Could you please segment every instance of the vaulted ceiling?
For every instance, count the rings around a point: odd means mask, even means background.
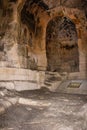
[[[85,12],[85,16],[87,17],[87,7],[86,9],[87,5],[87,0],[26,0],[22,10],[21,12],[21,16],[22,22],[27,24],[28,27],[32,29],[33,32],[35,29],[35,23],[37,18],[39,22],[38,14],[39,15],[43,17],[43,14],[44,12],[47,13],[51,10],[56,8],[62,6],[62,7],[73,8],[81,10]]]
[[[35,5],[37,5],[44,9],[44,10],[48,10],[56,7],[61,5],[64,6],[72,8],[77,8],[81,9],[86,10],[87,4],[87,0],[26,0],[26,6],[28,7],[32,7],[33,3],[35,7]]]

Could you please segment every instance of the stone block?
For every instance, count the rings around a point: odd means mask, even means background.
[[[29,90],[36,89],[40,88],[41,84],[43,84],[45,77],[45,72],[41,71],[34,71],[26,69],[14,68],[0,68],[0,75],[3,75],[1,76],[0,77],[0,87],[4,87],[8,89],[24,90]]]
[[[5,110],[4,106],[0,103],[0,114],[4,113],[5,111]]]
[[[33,90],[41,88],[40,87],[37,82],[33,82],[25,81],[14,81],[15,86],[15,90],[19,91],[28,90]]]
[[[6,109],[10,107],[12,105],[11,102],[5,100],[4,99],[2,103],[5,108]]]
[[[14,83],[12,82],[0,82],[0,87],[3,88],[7,88],[9,90],[14,90]]]
[[[41,106],[46,107],[51,105],[51,103],[44,101],[45,102],[38,100],[36,100],[36,101],[32,99],[23,98],[19,98],[18,104],[19,103],[20,104],[27,105],[31,106],[29,105],[33,106],[37,106],[40,107]]]

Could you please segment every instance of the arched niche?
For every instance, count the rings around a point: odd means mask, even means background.
[[[59,16],[56,17],[49,21],[48,26],[47,24],[46,35],[46,48],[47,64],[47,70],[49,71],[66,72],[78,72],[79,70],[79,59],[78,42],[78,38],[76,29],[75,25],[69,18],[65,17],[57,17]]]

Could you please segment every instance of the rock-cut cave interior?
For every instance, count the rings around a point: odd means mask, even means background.
[[[60,98],[61,102],[64,97],[64,102],[69,99],[69,103],[74,103],[74,97],[77,104],[76,107],[77,110],[78,103],[80,99],[84,102],[83,105],[86,105],[84,109],[87,108],[87,65],[87,0],[0,0],[0,104],[2,104],[0,107],[0,112],[2,116],[6,111],[8,109],[10,113],[10,108],[13,112],[13,103],[15,106],[15,111],[21,113],[19,117],[22,119],[22,114],[24,117],[30,114],[25,111],[23,107],[30,105],[37,108],[31,108],[37,110],[36,114],[42,110],[39,111],[39,107],[47,107],[45,101],[47,100],[48,104],[53,102],[58,104],[54,104],[55,108],[56,109],[64,108],[60,104],[60,108],[59,108],[59,104],[58,100],[56,101],[57,98]],[[16,123],[12,123],[13,130],[48,130],[87,130],[87,114],[84,120],[83,126],[82,128],[81,121],[80,125],[76,124],[71,126],[65,122],[65,118],[64,114],[63,112],[64,120],[62,120],[62,115],[57,118],[62,121],[61,127],[58,127],[61,125],[54,126],[56,127],[50,126],[53,124],[47,125],[42,123],[43,127],[38,125],[33,126],[25,126],[21,124],[23,127],[19,128],[14,125]],[[9,125],[5,127],[5,124],[3,125],[2,117],[0,117],[0,130],[8,130],[11,128],[10,123],[8,123]],[[48,119],[48,116],[50,116],[49,112],[50,111],[54,112],[53,106],[48,105],[50,110],[49,111],[45,111],[47,116],[46,118],[50,122]],[[65,112],[67,116],[67,109],[65,104]],[[37,97],[41,97],[39,96],[43,96],[39,101]],[[50,97],[50,102],[46,99]],[[55,100],[54,102],[52,97],[54,96]],[[44,115],[44,123],[46,121]],[[39,121],[41,117],[37,117]],[[11,118],[13,119],[15,113]],[[33,114],[31,118],[33,121]],[[74,112],[74,106],[72,111]],[[25,116],[23,113],[27,113]],[[19,104],[20,107],[16,106]],[[78,97],[78,95],[83,97]],[[43,102],[41,101],[43,97]],[[64,125],[62,129],[62,124]],[[18,119],[18,116],[15,117]],[[70,122],[73,124],[73,121]],[[58,111],[56,111],[58,115]],[[55,121],[53,121],[55,125]],[[68,96],[73,95],[70,97]],[[8,103],[5,102],[8,101]],[[85,112],[87,113],[87,110]],[[22,120],[19,121],[22,122]]]

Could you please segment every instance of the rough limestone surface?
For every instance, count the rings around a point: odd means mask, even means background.
[[[60,0],[23,0],[0,0],[0,76],[0,86],[9,89],[14,89],[18,90],[37,89],[44,85],[44,80],[46,76],[45,71],[57,72],[61,74],[63,81],[65,77],[60,73],[67,73],[66,77],[69,79],[87,79],[87,23],[87,0]],[[56,86],[53,84],[54,88]]]
[[[73,95],[67,94],[53,93],[49,91],[45,88],[42,89],[33,91],[23,91],[21,92],[7,91],[7,94],[5,94],[4,99],[2,101],[4,105],[2,106],[0,104],[0,130],[10,130],[8,129],[17,130],[40,130],[82,130],[86,130],[87,128],[87,95]],[[12,104],[12,105],[7,108],[3,106],[7,106],[7,104],[6,100]],[[0,101],[1,103],[1,99]],[[4,109],[4,113],[3,111]]]
[[[87,67],[87,0],[0,0],[0,130],[87,130]],[[71,83],[71,80],[75,82]],[[81,82],[81,86],[79,85]],[[53,92],[49,91],[55,91]]]

